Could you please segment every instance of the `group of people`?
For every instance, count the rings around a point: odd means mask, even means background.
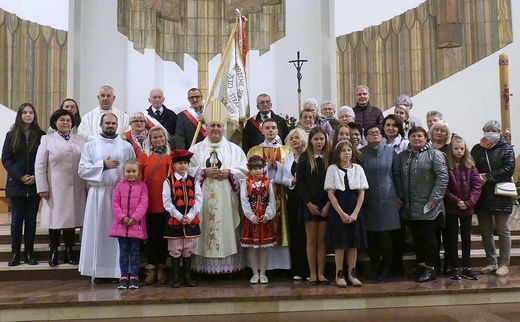
[[[167,257],[172,257],[172,286],[196,286],[190,271],[209,274],[231,274],[249,266],[252,270],[251,284],[268,283],[266,271],[270,269],[290,269],[295,280],[307,279],[310,285],[331,284],[324,274],[327,250],[334,250],[336,271],[335,282],[338,287],[362,286],[356,272],[357,253],[361,248],[368,251],[371,267],[366,280],[388,281],[393,274],[403,274],[402,259],[407,238],[411,234],[418,267],[409,276],[418,282],[433,281],[441,268],[440,247],[444,247],[444,272],[455,279],[477,279],[470,266],[470,241],[471,215],[477,213],[488,264],[481,272],[505,276],[508,272],[511,243],[507,219],[512,210],[513,198],[494,195],[494,184],[510,180],[514,170],[514,150],[502,134],[499,122],[489,121],[483,126],[484,138],[469,152],[463,138],[453,133],[440,112],[432,111],[427,114],[428,131],[410,113],[413,103],[407,95],[396,98],[394,113],[384,117],[380,109],[370,104],[370,94],[367,85],[355,88],[356,107],[343,106],[338,111],[332,102],[305,101],[296,126],[290,129],[285,119],[273,112],[271,98],[265,93],[257,97],[258,113],[246,122],[241,147],[227,140],[224,131],[228,116],[225,108],[204,108],[202,92],[194,87],[188,91],[189,108],[178,114],[165,107],[163,92],[157,88],[151,90],[148,110],[129,115],[113,106],[116,97],[113,87],[101,86],[98,95],[99,107],[81,117],[75,100],[67,99],[51,117],[47,135],[40,129],[33,104],[25,103],[20,106],[13,126],[7,134],[2,153],[2,161],[8,173],[6,193],[11,202],[12,267],[20,264],[22,233],[24,223],[25,263],[35,266],[34,241],[38,208],[42,198],[41,227],[49,229],[50,245],[49,266],[57,266],[61,231],[65,242],[64,263],[79,264],[79,271],[95,281],[119,278],[118,288],[138,288],[141,244],[144,239],[146,258],[146,285],[168,282]],[[75,229],[82,226],[81,252],[78,260],[73,250]],[[500,257],[496,253],[493,238],[493,217],[499,234]],[[462,242],[462,260],[459,264],[457,244],[459,228]],[[199,120],[204,123],[194,139]]]

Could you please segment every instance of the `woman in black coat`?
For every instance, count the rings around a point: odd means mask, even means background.
[[[508,218],[512,211],[513,203],[513,198],[493,194],[496,183],[510,181],[514,172],[515,164],[514,150],[507,140],[501,133],[500,122],[491,120],[483,126],[484,136],[479,143],[472,148],[471,153],[483,184],[481,195],[475,207],[475,211],[478,216],[480,230],[488,264],[481,272],[484,274],[489,274],[494,272],[497,276],[504,276],[508,274],[508,267],[510,259],[511,243],[510,230],[508,224]],[[494,217],[499,238],[499,246],[500,256],[497,262],[497,257],[495,245],[493,237],[493,217]]]
[[[20,252],[22,236],[22,228],[25,222],[24,238],[25,246],[25,262],[30,265],[39,264],[34,257],[34,244],[36,229],[36,220],[40,199],[36,191],[34,166],[37,150],[40,143],[41,136],[45,134],[39,127],[34,106],[30,103],[23,103],[19,108],[12,129],[7,133],[2,152],[2,162],[8,174],[6,189],[6,196],[10,199],[11,215],[11,237],[12,257],[8,264],[10,266],[16,266],[20,264]]]

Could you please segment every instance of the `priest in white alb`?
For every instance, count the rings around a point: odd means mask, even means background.
[[[113,221],[112,202],[113,187],[122,179],[124,161],[136,158],[132,146],[117,134],[118,120],[114,114],[106,113],[101,117],[99,126],[101,131],[100,135],[93,140],[85,144],[80,160],[78,172],[81,178],[85,179],[90,186],[88,191],[82,235],[79,267],[80,275],[91,276],[93,281],[100,278],[120,278],[119,261],[119,248],[117,239],[109,237],[109,232]]]
[[[122,138],[126,131],[130,130],[129,123],[129,117],[125,112],[120,110],[113,106],[116,97],[114,90],[111,86],[105,85],[99,89],[97,97],[99,104],[95,109],[87,113],[82,117],[81,122],[78,128],[78,134],[83,135],[88,142],[99,136],[99,126],[102,116],[106,113],[112,113],[118,118],[118,127],[117,132]]]

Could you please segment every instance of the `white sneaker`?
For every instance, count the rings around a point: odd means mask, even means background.
[[[254,275],[250,280],[250,284],[257,284],[259,283],[259,279],[260,279],[258,275]]]
[[[501,277],[506,276],[509,272],[508,267],[505,265],[503,265],[498,268],[495,273],[496,276]]]
[[[496,271],[497,269],[497,265],[489,265],[485,267],[480,271],[481,273],[482,274],[490,274]]]
[[[268,279],[267,276],[263,275],[261,275],[259,280],[261,284],[266,284],[268,283]]]
[[[297,275],[295,275],[294,277],[293,275],[293,280],[296,281],[301,281],[302,279],[302,277]]]

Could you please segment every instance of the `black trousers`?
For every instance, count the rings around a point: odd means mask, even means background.
[[[391,231],[383,231],[379,232],[371,231],[367,231],[368,252],[369,254],[372,269],[377,273],[387,270],[389,273],[392,267],[393,255],[393,245]]]
[[[459,223],[460,221],[460,233],[462,245],[462,267],[470,267],[471,237],[470,233],[471,229],[472,216],[460,216],[447,214],[446,218],[444,247],[445,253],[445,262],[447,267],[459,267],[458,256],[458,245]]]
[[[54,248],[58,248],[60,244],[60,237],[62,229],[49,229],[50,248],[52,249]],[[65,247],[69,248],[73,248],[74,244],[75,228],[66,228],[68,229],[63,229],[63,232]]]
[[[435,220],[414,220],[410,221],[410,225],[417,262],[418,263],[424,263],[430,267],[435,267],[435,263],[439,252],[435,231],[438,226],[442,225],[444,215],[439,215]]]
[[[146,249],[147,263],[155,265],[160,264],[165,264],[168,256],[167,241],[164,237],[164,229],[166,222],[168,214],[165,212],[161,213],[155,214],[146,214],[146,221],[148,238],[145,243]]]
[[[288,198],[287,207],[289,238],[289,246],[292,274],[307,278],[310,275],[307,258],[306,247],[306,235],[304,222],[298,216],[298,209],[299,199],[295,191],[287,189]]]

